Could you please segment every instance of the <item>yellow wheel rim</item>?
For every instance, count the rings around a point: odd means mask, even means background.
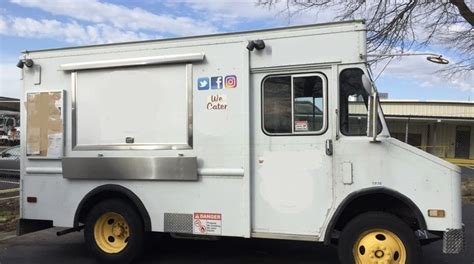
[[[94,236],[96,243],[101,250],[107,253],[113,254],[118,253],[122,251],[126,248],[128,241],[130,233],[128,224],[122,215],[112,212],[108,212],[99,217],[96,222],[94,226]]]
[[[363,233],[356,242],[353,249],[354,258],[357,264],[406,264],[406,250],[404,245],[398,236],[388,230],[380,229],[374,229]]]

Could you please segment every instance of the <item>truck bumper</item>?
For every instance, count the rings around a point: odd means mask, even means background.
[[[463,250],[464,246],[464,225],[463,228],[459,229],[449,229],[444,232],[443,237],[443,253],[448,254],[457,254],[459,253]]]

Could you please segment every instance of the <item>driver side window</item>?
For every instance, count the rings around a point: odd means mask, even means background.
[[[357,68],[344,69],[340,74],[339,83],[340,88],[339,95],[340,121],[340,129],[343,134],[349,136],[364,136],[367,132],[367,108],[369,95],[362,85],[362,76],[364,73],[361,69]]]

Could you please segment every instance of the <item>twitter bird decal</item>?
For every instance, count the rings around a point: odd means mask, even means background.
[[[209,78],[207,77],[200,77],[202,78],[198,78],[197,84],[198,90],[208,90],[209,88]]]

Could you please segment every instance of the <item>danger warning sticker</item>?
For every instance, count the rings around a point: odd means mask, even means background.
[[[221,235],[222,214],[210,213],[194,213],[193,226],[193,234],[210,235]]]

